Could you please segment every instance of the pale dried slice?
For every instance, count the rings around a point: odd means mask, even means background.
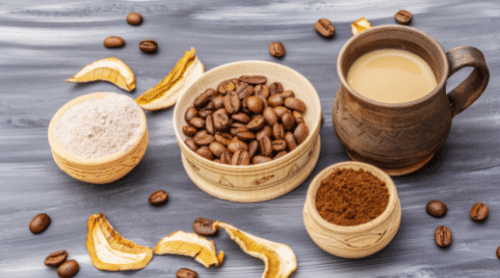
[[[82,69],[72,77],[65,80],[66,82],[75,83],[73,82],[82,83],[91,82],[101,80],[110,82],[127,91],[131,91],[135,89],[136,85],[135,80],[135,76],[131,69],[122,61],[119,59],[114,57],[110,57],[93,62]]]
[[[367,29],[372,27],[372,26],[368,20],[364,17],[362,17],[362,18],[358,20],[351,23],[353,36]]]
[[[113,271],[132,270],[142,269],[150,262],[153,256],[153,252],[151,248],[139,245],[122,237],[119,233],[115,231],[102,212],[101,213],[91,215],[88,221],[88,230],[86,246],[91,260],[95,267],[101,270]]]
[[[297,268],[297,264],[296,257],[292,249],[287,245],[267,240],[250,234],[240,230],[229,224],[217,221],[213,223],[215,229],[222,228],[230,235],[231,239],[235,241],[242,249],[245,253],[263,260],[265,264],[265,269],[262,278],[288,278]]]
[[[181,231],[177,231],[160,240],[154,249],[154,253],[158,255],[171,254],[181,255],[193,257],[198,262],[208,268],[210,265],[220,266],[224,259],[224,252],[221,250],[217,256],[214,243],[212,240],[208,241],[205,237],[202,237],[194,233],[188,233]]]
[[[183,92],[196,80],[204,73],[204,66],[197,57],[195,49],[191,47],[191,50],[185,52],[184,56],[180,59],[170,73],[155,86],[146,91],[135,100],[143,109],[150,111],[165,109],[175,104],[179,96]]]

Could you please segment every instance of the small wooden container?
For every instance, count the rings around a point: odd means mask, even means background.
[[[181,152],[183,165],[189,177],[202,190],[215,197],[236,202],[255,202],[269,200],[284,195],[298,186],[308,177],[313,170],[319,157],[320,145],[320,139],[319,135],[321,119],[321,107],[319,98],[316,91],[312,85],[304,76],[290,68],[276,63],[261,61],[242,61],[222,65],[207,72],[187,89],[178,99],[174,112],[174,129]],[[309,128],[309,134],[306,140],[293,151],[283,157],[264,164],[244,166],[235,166],[222,164],[210,161],[200,156],[187,147],[183,141],[187,138],[182,131],[182,127],[187,124],[184,118],[185,110],[192,105],[194,99],[208,88],[217,88],[218,84],[225,80],[238,77],[242,75],[265,75],[268,80],[267,84],[277,81],[282,83],[285,90],[293,90],[298,98],[306,104],[307,109],[303,116]]]
[[[377,252],[383,248],[393,239],[399,228],[401,219],[401,208],[395,184],[389,176],[382,170],[374,166],[365,163],[348,161],[335,164],[324,169],[314,178],[309,187],[307,194],[303,212],[304,223],[307,231],[311,238],[320,248],[333,255],[345,258],[359,258],[368,256]],[[389,193],[389,201],[387,207],[383,213],[376,218],[366,223],[353,226],[342,226],[330,223],[321,217],[316,208],[316,193],[321,184],[321,182],[337,169],[350,169],[357,170],[362,169],[369,172],[385,182]]]
[[[56,123],[64,114],[68,109],[86,100],[93,98],[102,99],[108,94],[114,94],[106,92],[99,92],[80,96],[68,102],[59,109],[53,117],[49,125],[48,134],[48,138],[54,160],[61,170],[76,179],[90,183],[99,184],[109,183],[117,180],[123,177],[128,173],[140,162],[146,151],[148,143],[148,136],[146,118],[144,112],[140,108],[140,128],[142,132],[140,136],[135,140],[135,144],[125,152],[118,152],[104,157],[94,158],[85,158],[74,154],[65,149],[56,138],[52,131]]]

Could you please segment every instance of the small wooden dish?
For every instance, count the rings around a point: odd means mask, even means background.
[[[386,246],[393,239],[399,228],[401,219],[401,208],[395,184],[391,178],[382,170],[372,165],[360,162],[353,162],[349,161],[335,164],[328,167],[321,171],[313,180],[309,186],[303,212],[304,223],[307,231],[312,240],[323,250],[333,255],[345,258],[360,258],[368,256],[377,252]],[[316,208],[316,193],[321,184],[321,181],[328,177],[335,169],[350,169],[357,170],[362,169],[369,172],[385,182],[389,192],[389,199],[388,206],[382,214],[369,222],[353,226],[342,226],[330,223],[321,217]]]
[[[53,117],[49,125],[48,132],[48,138],[54,160],[61,170],[76,179],[90,183],[99,184],[109,183],[117,180],[123,177],[128,173],[140,162],[146,151],[148,143],[148,135],[146,119],[144,112],[140,108],[140,127],[142,132],[140,136],[135,140],[135,144],[125,152],[118,152],[108,156],[97,158],[90,158],[90,159],[75,155],[64,148],[54,135],[52,131],[56,122],[60,119],[69,108],[89,99],[93,98],[102,99],[108,94],[115,94],[107,92],[99,92],[80,96],[68,102],[59,109]]]
[[[319,135],[321,118],[321,104],[316,91],[312,85],[304,76],[292,69],[276,63],[261,61],[242,61],[222,65],[207,72],[187,89],[178,99],[174,112],[174,129],[178,143],[181,149],[182,161],[187,174],[198,187],[207,193],[218,198],[236,202],[256,202],[268,200],[284,195],[298,186],[308,177],[313,170],[319,157],[320,145]],[[182,127],[187,124],[184,118],[185,111],[193,102],[194,98],[209,88],[216,88],[220,82],[232,78],[237,78],[242,75],[265,75],[268,80],[268,84],[277,81],[282,83],[285,90],[293,90],[298,98],[305,102],[307,109],[303,116],[310,132],[307,139],[293,151],[283,157],[264,164],[244,166],[231,166],[210,161],[200,156],[187,147],[183,141],[187,138],[182,131]]]

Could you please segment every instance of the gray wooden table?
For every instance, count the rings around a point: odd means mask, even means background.
[[[500,4],[499,0],[399,1],[208,1],[96,1],[57,0],[35,1],[4,1],[0,4],[0,277],[57,277],[56,271],[43,265],[45,255],[64,248],[81,264],[77,277],[172,277],[179,267],[195,269],[202,277],[261,277],[264,267],[262,261],[247,255],[223,232],[214,238],[217,249],[226,251],[226,259],[222,267],[206,269],[191,258],[171,255],[156,256],[144,270],[112,273],[97,270],[90,261],[85,245],[88,216],[103,211],[118,233],[139,244],[154,247],[161,238],[176,230],[190,231],[195,217],[219,219],[258,236],[287,244],[296,252],[299,266],[293,277],[499,277],[500,263],[494,252],[500,244],[500,93],[500,52]],[[135,98],[163,78],[189,47],[194,47],[207,70],[225,63],[247,59],[274,61],[298,70],[314,85],[320,96],[325,122],[321,131],[321,156],[311,177],[291,193],[271,201],[251,204],[234,203],[216,199],[204,193],[191,182],[183,169],[172,123],[173,109],[147,114],[150,142],[144,159],[128,176],[112,184],[98,186],[76,181],[58,169],[52,158],[47,138],[47,129],[51,117],[64,103],[77,96],[96,91],[115,91]],[[350,23],[364,16],[374,25],[394,23],[393,15],[400,9],[407,9],[415,15],[411,26],[421,29],[437,39],[445,50],[461,45],[471,45],[483,50],[491,73],[490,83],[482,97],[454,120],[450,135],[444,146],[424,168],[412,174],[395,178],[402,207],[402,222],[396,237],[385,249],[370,257],[358,260],[346,260],[329,255],[316,246],[307,234],[303,224],[302,211],[307,188],[313,175],[329,165],[348,159],[333,130],[330,108],[339,85],[335,63],[340,49],[352,35]],[[106,82],[77,85],[63,82],[90,62],[111,56],[118,57],[128,64],[136,75],[137,89],[130,94]],[[437,225],[447,225],[453,231],[453,243],[449,249],[438,249],[432,237]],[[34,236],[27,227],[32,217],[41,212],[51,215],[52,223],[44,233]],[[323,39],[314,31],[313,23],[321,17],[329,18],[338,30],[332,40]],[[425,213],[425,204],[432,199],[440,199],[448,205],[448,214],[442,219],[435,219]],[[484,223],[474,223],[469,217],[469,211],[474,202],[484,202],[490,207],[490,214]],[[160,188],[169,191],[170,199],[166,206],[157,208],[147,204],[149,195]],[[138,43],[144,39],[155,39],[160,46],[157,55],[145,55],[138,50]],[[287,55],[278,61],[268,54],[268,43],[279,40],[285,44]],[[105,49],[101,42],[109,35],[122,36],[127,44],[123,49]],[[125,16],[134,10],[144,16],[143,24],[136,27],[125,23]],[[465,68],[448,81],[449,90],[471,72]]]

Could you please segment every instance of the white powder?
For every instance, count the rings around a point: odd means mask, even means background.
[[[136,138],[141,135],[140,124],[140,115],[141,109],[132,98],[115,93],[108,93],[105,97],[101,99],[92,98],[84,101],[68,109],[54,126],[53,133],[56,138],[62,145],[66,149],[73,154],[87,158],[93,158],[102,157],[113,154],[119,151],[125,151],[132,147]]]

